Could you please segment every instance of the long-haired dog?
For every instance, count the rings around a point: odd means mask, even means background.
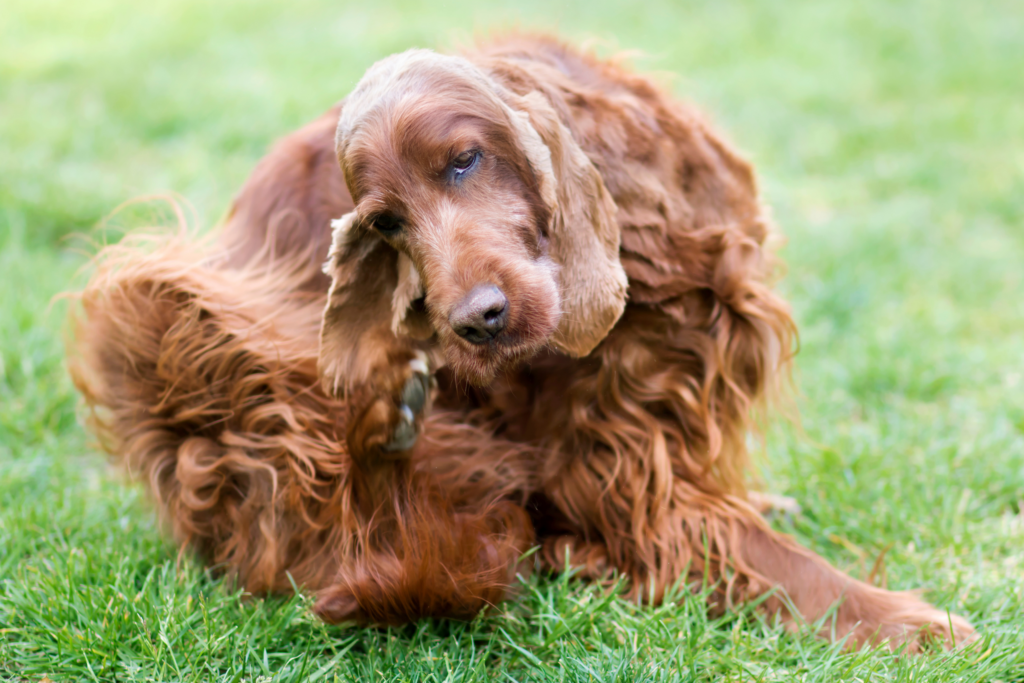
[[[774,264],[765,244],[771,230],[750,166],[693,110],[668,98],[651,80],[548,39],[514,36],[452,57],[415,49],[375,63],[344,102],[278,144],[242,188],[214,248],[177,237],[146,248],[130,241],[106,250],[82,298],[70,367],[102,442],[134,474],[147,482],[176,538],[252,591],[289,591],[292,580],[317,594],[316,613],[331,622],[399,623],[425,616],[468,618],[507,596],[531,546],[551,571],[573,566],[594,581],[624,577],[629,597],[657,601],[672,584],[712,578],[714,609],[775,591],[763,604],[789,623],[817,620],[839,601],[830,629],[853,642],[915,643],[922,631],[959,644],[974,633],[968,623],[906,593],[890,592],[853,579],[767,525],[744,492],[749,416],[785,372],[796,334],[788,307],[770,288]]]

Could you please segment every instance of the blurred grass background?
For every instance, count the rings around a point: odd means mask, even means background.
[[[651,680],[1024,680],[1024,186],[1024,7],[1016,0],[723,1],[702,3],[520,2],[513,4],[292,1],[247,1],[6,0],[0,16],[0,678],[19,680],[390,680],[429,681],[514,680],[616,681]],[[862,579],[886,548],[883,577],[890,588],[924,588],[930,601],[971,618],[984,640],[972,653],[902,658],[879,652],[849,653],[746,613],[709,621],[697,601],[685,595],[657,610],[636,608],[567,580],[530,579],[520,600],[471,624],[428,623],[397,630],[329,629],[308,616],[306,597],[250,601],[210,578],[165,541],[140,490],[124,486],[90,445],[75,417],[76,400],[62,365],[65,306],[50,297],[81,284],[82,245],[66,235],[89,233],[125,199],[173,191],[192,205],[198,225],[213,225],[266,146],[342,98],[372,62],[409,46],[443,47],[508,27],[537,28],[593,43],[602,52],[638,50],[637,69],[670,73],[673,92],[702,106],[759,167],[766,198],[787,238],[785,290],[803,332],[797,372],[803,431],[779,424],[768,435],[764,477],[770,490],[796,497],[804,512],[775,523]],[[107,222],[117,229],[166,220],[166,210],[153,203],[131,207]]]

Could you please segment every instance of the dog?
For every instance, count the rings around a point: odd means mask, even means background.
[[[133,475],[146,481],[175,538],[252,592],[289,591],[295,582],[316,594],[315,613],[330,622],[399,624],[424,617],[470,618],[514,593],[515,577],[539,566],[621,586],[629,598],[658,602],[675,583],[713,582],[709,608],[715,612],[769,594],[761,606],[795,628],[837,610],[823,630],[856,645],[883,642],[918,649],[924,633],[955,645],[972,638],[973,627],[908,593],[887,591],[853,579],[765,523],[745,489],[751,413],[777,392],[792,357],[796,332],[787,304],[773,290],[772,225],[758,195],[753,169],[695,110],[670,98],[649,78],[546,37],[512,35],[451,55],[413,49],[375,63],[344,102],[278,143],[243,185],[214,243],[182,237],[127,240],[101,253],[78,312],[70,368],[101,441]]]

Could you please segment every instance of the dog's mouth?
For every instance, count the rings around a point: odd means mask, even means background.
[[[516,366],[530,359],[546,346],[547,339],[534,339],[523,337],[515,333],[497,337],[482,344],[470,344],[460,338],[452,339],[447,335],[442,336],[442,347],[447,364],[455,377],[476,386],[482,386],[491,382],[498,373]]]

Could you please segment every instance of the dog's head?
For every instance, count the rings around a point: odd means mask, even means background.
[[[326,383],[336,389],[348,376],[344,358],[365,334],[386,320],[388,333],[426,339],[436,336],[455,375],[477,384],[487,383],[499,369],[549,346],[573,356],[585,356],[605,337],[625,308],[626,278],[618,257],[620,238],[613,201],[599,174],[545,97],[535,91],[523,97],[510,92],[467,60],[417,49],[387,58],[372,67],[343,105],[336,138],[338,156],[355,208],[336,222],[331,253],[326,269],[333,280],[321,334],[321,369]]]

